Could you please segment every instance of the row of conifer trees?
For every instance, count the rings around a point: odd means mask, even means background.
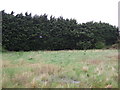
[[[46,14],[42,15],[36,15],[32,16],[31,13],[29,14],[26,12],[24,16],[21,12],[21,14],[14,15],[14,13],[13,11],[9,14],[4,11],[2,11],[2,44],[5,49],[12,51],[17,51],[24,50],[22,51],[39,50],[56,50],[75,49],[90,49],[103,48],[105,47],[116,43],[118,38],[118,28],[115,26],[99,21],[101,22],[94,22],[92,21],[84,23],[76,23],[78,22],[74,19],[65,19],[62,17],[60,17],[56,18],[52,16],[49,19],[48,16]]]

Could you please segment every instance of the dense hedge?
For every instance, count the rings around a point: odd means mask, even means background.
[[[115,43],[116,43],[118,36],[118,28],[107,23],[97,22],[93,22],[93,21],[85,23],[80,24],[79,25],[75,19],[65,19],[62,17],[56,18],[52,16],[51,16],[49,20],[46,14],[38,16],[39,15],[32,16],[26,12],[24,16],[21,12],[21,14],[14,15],[13,16],[14,12],[11,12],[11,14],[5,13],[5,11],[2,11],[3,18],[3,22],[2,24],[3,28],[2,35],[2,43],[4,48],[11,51],[16,51],[23,50],[27,51],[32,50],[52,50],[71,49],[85,49],[102,48],[107,45],[111,45]]]

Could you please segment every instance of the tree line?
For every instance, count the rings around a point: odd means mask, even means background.
[[[49,20],[47,14],[41,15],[36,15],[32,16],[31,13],[27,13],[27,11],[24,16],[22,13],[16,15],[15,16],[13,10],[10,14],[6,13],[3,9],[2,14],[2,42],[3,48],[4,48],[10,51],[21,51],[42,50],[60,50],[71,49],[69,50],[76,49],[80,50],[87,49],[100,49],[111,45],[116,43],[118,39],[119,34],[118,29],[118,27],[108,24],[110,23],[98,22],[94,22],[92,21],[84,23],[76,23],[78,22],[74,19],[65,19],[62,17],[55,18],[54,16],[50,16]]]

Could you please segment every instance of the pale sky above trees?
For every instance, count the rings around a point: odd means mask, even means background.
[[[32,15],[38,14],[39,15],[44,14],[44,13],[48,14],[48,16],[52,15],[56,17],[63,16],[65,18],[73,18],[75,19],[80,23],[91,21],[95,21],[99,22],[100,21],[112,24],[118,26],[118,4],[119,0],[1,0],[0,3],[1,3],[0,8],[0,10],[4,10],[8,13],[9,13],[14,10],[15,14],[29,12],[27,13],[32,13]]]

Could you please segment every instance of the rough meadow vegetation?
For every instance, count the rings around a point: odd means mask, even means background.
[[[116,50],[87,50],[86,52],[83,50],[63,50],[59,51],[41,51],[21,52],[4,52],[2,55],[3,59],[2,72],[2,87],[5,88],[117,88],[118,86],[118,51]]]

